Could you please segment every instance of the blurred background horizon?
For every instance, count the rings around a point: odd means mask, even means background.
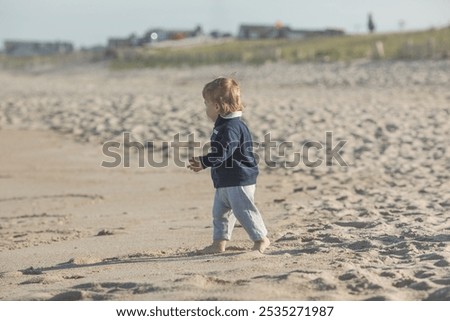
[[[367,33],[368,13],[372,14],[377,32],[389,32],[408,31],[442,27],[450,25],[450,0],[444,0],[400,0],[396,1],[386,0],[371,1],[363,0],[318,1],[288,0],[273,1],[267,0],[229,0],[225,3],[211,0],[193,0],[189,1],[173,0],[134,0],[130,1],[120,0],[0,0],[0,49],[6,40],[47,41],[71,41],[77,48],[101,45],[105,45],[110,37],[125,37],[131,34],[141,35],[151,28],[182,29],[193,29],[200,25],[205,33],[217,31],[236,35],[241,24],[272,25],[279,23],[292,28],[309,29],[319,29],[330,28],[341,29],[350,34]]]

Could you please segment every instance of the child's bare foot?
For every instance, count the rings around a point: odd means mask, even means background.
[[[267,248],[270,244],[269,238],[265,237],[261,240],[257,241],[254,242],[253,250],[260,251],[258,252],[263,253]]]
[[[212,245],[208,246],[203,249],[198,251],[199,254],[211,254],[222,253],[225,251],[225,247],[227,242],[226,240],[219,240],[217,241],[213,241]]]

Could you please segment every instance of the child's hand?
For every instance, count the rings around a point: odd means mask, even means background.
[[[195,172],[198,172],[204,169],[198,157],[192,157],[189,161],[190,165],[188,165],[188,168]]]

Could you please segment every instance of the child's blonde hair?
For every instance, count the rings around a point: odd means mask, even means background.
[[[203,92],[202,91],[203,98],[219,105],[220,109],[220,114],[226,115],[232,112],[238,111],[242,111],[244,107],[241,102],[240,93],[240,88],[238,84],[235,80],[231,78],[220,77],[204,85]]]

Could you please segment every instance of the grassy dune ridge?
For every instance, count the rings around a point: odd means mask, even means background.
[[[261,64],[270,61],[284,61],[290,63],[336,61],[348,61],[365,58],[374,59],[435,59],[450,58],[450,28],[415,32],[366,35],[352,35],[337,37],[319,37],[302,40],[291,40],[279,39],[226,42],[222,44],[201,46],[190,48],[162,48],[158,49],[146,48],[132,51],[126,50],[119,53],[117,58],[113,62],[112,66],[116,68],[131,67],[146,67],[217,64],[238,62],[242,63]],[[381,55],[375,48],[377,42],[382,42],[385,55]]]
[[[265,40],[236,40],[220,43],[208,44],[186,47],[181,46],[160,48],[131,48],[114,51],[108,58],[102,53],[79,52],[68,55],[17,58],[0,56],[0,65],[7,68],[23,68],[29,66],[78,64],[84,62],[109,61],[109,65],[113,69],[190,66],[233,63],[256,64],[281,61],[289,63],[316,62],[349,61],[360,59],[412,60],[429,59],[448,59],[450,55],[450,27],[445,28],[411,32],[356,35],[350,35],[335,37],[318,37],[301,40],[271,39]]]

